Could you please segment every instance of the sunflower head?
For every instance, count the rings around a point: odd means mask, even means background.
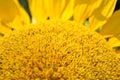
[[[64,80],[68,79],[69,80],[84,79],[88,80],[95,79],[99,79],[103,80],[108,79],[116,80],[120,79],[120,66],[120,62],[112,48],[109,47],[107,42],[98,34],[84,27],[81,26],[83,25],[76,24],[73,22],[65,21],[67,22],[53,21],[46,21],[35,25],[31,28],[19,31],[15,31],[1,39],[0,44],[0,79],[10,80],[23,79],[21,80],[32,79],[39,80],[43,79],[52,80]]]

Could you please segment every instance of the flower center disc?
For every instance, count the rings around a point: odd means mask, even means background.
[[[67,22],[53,21],[45,21],[47,22],[42,22],[38,24],[32,26],[32,28],[27,29],[19,31],[15,31],[1,39],[0,44],[0,80],[41,80],[45,79],[50,80],[57,80],[61,79],[66,80],[66,79],[71,80],[83,79],[87,80],[91,79],[98,80],[96,79],[106,80],[104,79],[119,80],[120,78],[120,62],[118,58],[116,58],[116,56],[114,52],[108,45],[106,41],[99,35],[93,31],[90,30],[80,25],[73,22],[65,21]]]

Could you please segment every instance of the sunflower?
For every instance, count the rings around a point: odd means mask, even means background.
[[[1,35],[6,35],[0,38],[0,79],[11,80],[45,80],[43,79],[50,80],[78,80],[76,79],[85,80],[91,80],[91,79],[95,80],[100,79],[104,80],[108,79],[115,80],[120,80],[120,69],[119,50],[116,49],[120,46],[120,29],[119,25],[120,15],[120,10],[113,13],[116,4],[116,0],[58,0],[28,0],[29,8],[32,16],[31,23],[29,16],[18,2],[17,0],[5,0],[0,2],[0,31]]]

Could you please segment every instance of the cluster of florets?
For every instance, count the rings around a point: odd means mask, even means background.
[[[120,62],[118,58],[116,58],[114,51],[110,48],[105,40],[101,38],[101,36],[94,32],[86,28],[72,22],[44,22],[33,26],[32,28],[23,30],[21,31],[15,31],[12,33],[4,37],[0,42],[0,80],[45,80],[43,79],[50,80],[78,80],[76,79],[83,80],[98,80],[96,79],[103,80],[120,80]]]

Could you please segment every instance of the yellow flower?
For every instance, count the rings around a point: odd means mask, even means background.
[[[68,79],[69,80],[84,79],[88,80],[95,79],[95,80],[99,79],[106,80],[104,79],[119,80],[120,78],[120,59],[119,61],[120,54],[116,55],[116,53],[120,53],[118,50],[112,49],[113,48],[120,46],[120,29],[119,25],[120,17],[120,10],[113,13],[117,0],[28,0],[29,8],[32,16],[32,20],[31,24],[28,14],[24,10],[17,0],[5,0],[0,2],[0,34],[3,35],[9,32],[9,34],[1,38],[0,43],[0,80],[7,79],[5,80],[18,79],[28,80],[33,79],[37,80],[44,79],[57,80],[61,79],[64,80]],[[29,28],[28,25],[32,25]],[[26,27],[28,29],[23,29]]]

